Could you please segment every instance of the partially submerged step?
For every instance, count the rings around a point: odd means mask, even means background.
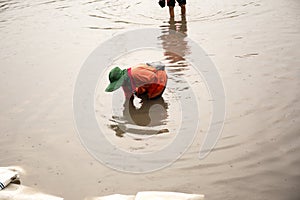
[[[204,195],[198,194],[190,194],[174,192],[168,192],[150,191],[147,191],[143,192],[138,192],[136,196],[135,200],[202,200],[204,199]]]
[[[101,197],[88,198],[84,200],[202,200],[204,199],[204,195],[200,194],[190,194],[174,192],[151,191],[142,191],[144,192],[139,192],[135,195],[137,196],[129,195],[123,195],[117,194]]]
[[[135,200],[135,196],[133,195],[124,195],[118,194],[114,194],[112,195],[100,197],[88,198],[84,200]]]

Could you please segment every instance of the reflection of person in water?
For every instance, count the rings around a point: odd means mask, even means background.
[[[164,133],[169,131],[166,129],[156,129],[153,127],[158,127],[165,124],[165,120],[167,117],[167,113],[168,105],[162,97],[157,98],[153,100],[143,99],[139,102],[142,107],[138,108],[134,105],[133,98],[132,96],[131,98],[126,100],[124,104],[123,117],[125,121],[124,123],[116,122],[118,123],[110,126],[116,133],[117,136],[122,137],[125,132],[142,135],[154,135]],[[148,129],[135,128],[129,125],[136,125],[141,126],[148,127]]]
[[[167,103],[165,103],[163,98],[161,97],[154,100],[143,100],[143,99],[138,103],[142,103],[140,108],[136,108],[133,102],[132,98],[126,102],[125,102],[123,114],[126,116],[130,116],[131,120],[132,123],[137,125],[144,126],[153,126],[162,125],[162,121],[167,117],[166,115]],[[160,112],[155,112],[157,111],[158,108]],[[151,112],[151,109],[155,109],[153,110]]]
[[[154,99],[160,97],[163,93],[165,89],[167,82],[167,75],[165,71],[165,67],[162,63],[158,62],[142,64],[131,68],[121,70],[119,67],[115,67],[110,71],[109,76],[110,83],[105,91],[107,92],[111,92],[116,90],[122,86],[125,95],[127,99],[131,98],[134,94],[140,97],[145,97],[149,99]]]
[[[163,34],[160,37],[161,41],[162,39],[162,44],[165,51],[164,55],[168,58],[165,59],[169,60],[170,63],[174,63],[185,60],[185,56],[188,52],[188,42],[185,38],[187,37],[187,22],[185,16],[182,16],[182,17],[181,21],[176,21],[172,18],[171,17],[169,23],[170,24],[161,26]],[[175,33],[181,33],[179,34],[173,34]]]

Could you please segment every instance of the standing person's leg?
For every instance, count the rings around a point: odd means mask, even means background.
[[[186,12],[186,10],[185,5],[182,5],[181,8],[181,14],[185,16]]]
[[[174,18],[174,7],[170,6],[169,5],[169,10],[170,18]]]
[[[177,0],[177,1],[181,7],[181,14],[184,15],[186,14],[186,9],[185,4],[186,6],[186,0]]]
[[[174,18],[174,14],[175,0],[167,0],[167,5],[169,8],[169,10],[170,18]]]

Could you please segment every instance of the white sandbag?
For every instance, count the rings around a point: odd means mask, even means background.
[[[29,187],[24,186],[15,184],[9,184],[7,187],[0,192],[0,199],[3,200],[63,200],[63,198],[58,197],[41,193],[36,191],[33,189]]]
[[[172,192],[168,192],[150,191],[147,191],[143,192],[138,192],[136,196],[135,200],[202,200],[204,199],[204,195],[198,194],[191,194]]]
[[[17,171],[9,170],[11,169],[1,167],[0,170],[0,190],[2,190],[8,185],[12,182],[20,178],[19,177],[19,176]]]
[[[135,196],[133,195],[125,195],[116,194],[112,195],[100,197],[88,198],[84,199],[86,200],[134,200],[135,198]]]

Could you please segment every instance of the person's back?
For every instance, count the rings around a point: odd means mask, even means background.
[[[117,90],[118,88],[122,86],[126,98],[131,98],[135,93],[139,97],[145,97],[145,96],[149,99],[153,99],[161,96],[165,89],[167,82],[167,75],[164,69],[164,65],[161,63],[151,63],[149,64],[140,64],[136,66],[126,69],[121,70],[118,66],[112,69],[109,75],[110,84],[105,91],[110,92]]]
[[[160,68],[155,66],[151,66],[146,64],[143,64],[136,66],[131,69],[132,77],[136,85],[136,95],[139,96],[145,94],[147,95],[149,99],[157,98],[157,97],[161,96],[164,90],[167,83],[167,75],[164,69],[165,68]]]

